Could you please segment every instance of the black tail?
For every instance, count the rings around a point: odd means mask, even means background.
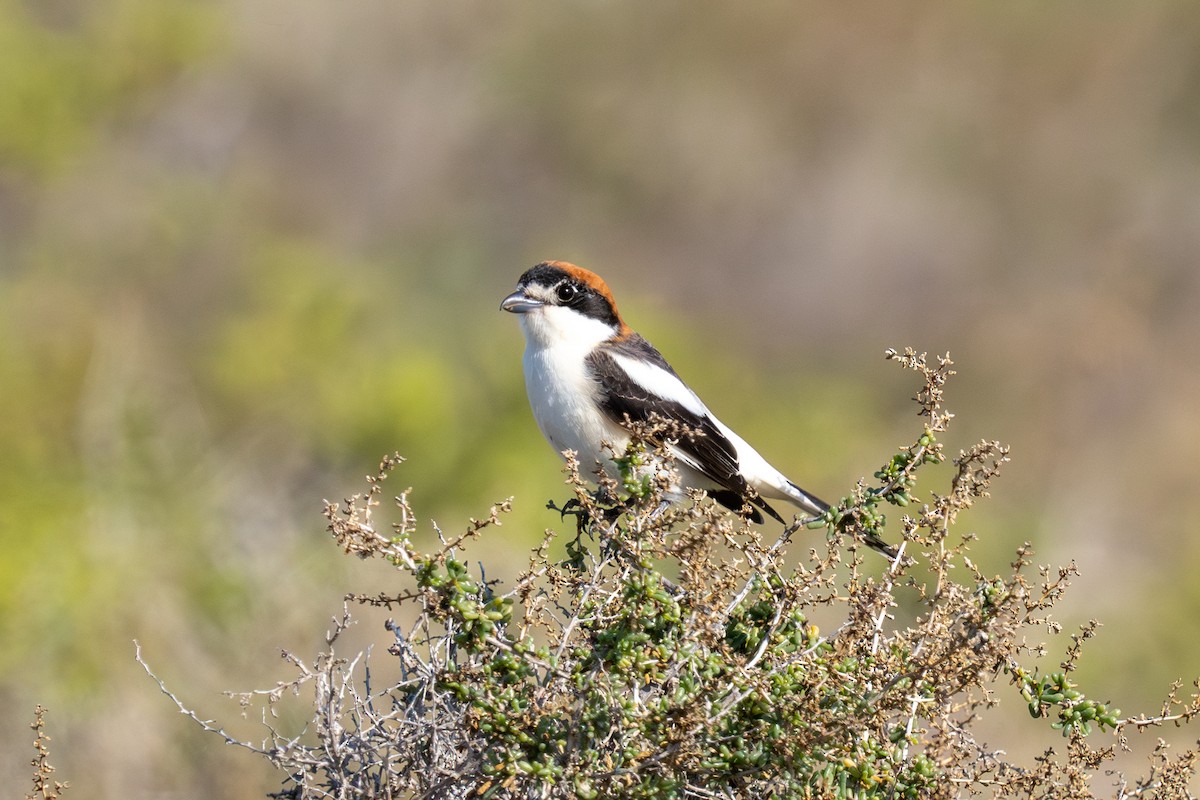
[[[802,489],[788,480],[789,487],[795,491],[798,497],[794,498],[796,504],[805,511],[817,516],[822,515],[830,509],[829,504]],[[893,546],[889,545],[872,532],[865,537],[864,542],[872,549],[893,560],[898,556],[898,550]],[[777,519],[784,522],[773,510],[768,508],[769,513]]]

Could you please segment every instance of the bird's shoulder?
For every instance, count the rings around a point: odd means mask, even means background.
[[[686,385],[656,348],[638,334],[632,334],[611,340],[594,349],[587,358],[587,369],[598,385],[600,405],[610,418],[621,424],[626,418],[632,421],[645,421],[655,416],[678,422],[709,440],[706,446],[719,449],[723,461],[737,461],[732,444],[719,428],[719,423],[691,388]]]
[[[683,381],[658,350],[639,334],[632,333],[605,341],[592,351],[588,358],[588,367],[605,392],[627,400],[650,403],[663,403],[678,406],[699,417],[709,416],[709,412],[694,392]]]
[[[665,371],[678,381],[678,376],[675,371],[658,349],[638,333],[630,331],[624,335],[611,338],[600,345],[597,349],[598,356],[618,357],[638,361]]]
[[[618,425],[650,421],[655,417],[680,424],[693,433],[675,440],[673,447],[680,461],[705,476],[716,485],[742,496],[747,492],[746,482],[739,473],[737,450],[706,406],[679,377],[658,351],[643,338],[635,334],[606,342],[588,356],[589,369],[600,387],[599,406]]]

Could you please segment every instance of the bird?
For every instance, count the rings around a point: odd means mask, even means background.
[[[522,361],[526,388],[533,415],[544,437],[560,456],[573,450],[581,465],[600,464],[613,477],[618,473],[610,454],[623,452],[631,439],[629,426],[659,418],[676,423],[699,435],[681,436],[669,443],[679,478],[666,497],[674,502],[686,498],[688,489],[702,489],[718,503],[761,524],[763,512],[784,525],[788,524],[770,503],[783,500],[814,519],[825,515],[830,505],[797,485],[713,414],[651,343],[631,328],[622,318],[608,284],[594,272],[564,261],[544,261],[523,272],[514,291],[503,299],[500,309],[518,315],[526,345]],[[866,544],[892,558],[897,551],[874,537]]]

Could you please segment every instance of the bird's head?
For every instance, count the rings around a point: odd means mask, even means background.
[[[611,292],[605,282],[595,273],[566,262],[551,261],[541,263],[527,270],[519,279],[516,290],[501,302],[501,309],[518,314],[528,341],[531,345],[550,346],[558,344],[575,344],[589,347],[607,340],[625,335],[630,331],[621,318]]]

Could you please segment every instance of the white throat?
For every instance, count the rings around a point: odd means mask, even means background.
[[[610,325],[582,314],[572,309],[558,306],[546,305],[521,315],[520,322],[528,347],[538,349],[563,347],[573,351],[589,352],[596,346],[612,337],[616,333]]]
[[[526,347],[523,360],[527,391],[534,416],[543,434],[557,453],[570,449],[576,452],[585,475],[590,475],[597,460],[607,461],[599,446],[602,440],[623,448],[628,434],[602,414],[598,403],[599,387],[588,371],[586,359],[595,347],[615,335],[611,326],[585,316],[573,310],[555,306],[545,306],[522,315],[521,323],[526,339]]]

